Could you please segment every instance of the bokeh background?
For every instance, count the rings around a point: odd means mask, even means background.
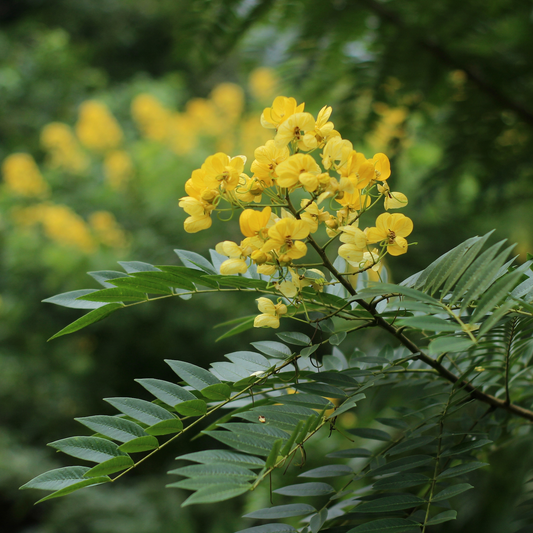
[[[186,494],[164,488],[174,456],[190,448],[211,445],[202,439],[165,453],[112,487],[98,487],[35,507],[36,493],[17,488],[40,472],[69,464],[66,457],[53,454],[45,443],[81,432],[73,418],[108,413],[103,397],[143,395],[133,378],[150,377],[172,379],[163,360],[177,358],[205,366],[249,342],[271,337],[262,330],[214,343],[220,332],[210,326],[255,311],[254,301],[235,297],[163,302],[127,310],[80,333],[46,343],[48,338],[78,316],[78,312],[40,303],[42,299],[58,293],[97,285],[84,272],[118,269],[118,260],[140,260],[155,264],[177,264],[174,247],[203,253],[236,231],[220,225],[200,234],[186,235],[178,202],[190,173],[215,151],[253,156],[253,150],[271,136],[259,124],[259,114],[278,95],[293,96],[314,114],[325,104],[332,105],[335,127],[368,157],[383,151],[392,159],[394,188],[408,194],[409,204],[404,213],[414,220],[417,245],[391,265],[391,277],[398,282],[468,237],[496,228],[493,239],[516,241],[520,261],[533,249],[533,14],[531,2],[515,0],[300,0],[75,0],[4,0],[0,6],[0,272],[0,530],[12,533],[101,533],[230,532],[250,526],[239,516],[255,503],[268,504],[268,491],[259,491],[250,498],[212,506],[212,510],[179,507]],[[478,493],[467,498],[452,531],[505,532],[520,496],[524,474],[533,463],[528,441],[517,439],[493,454],[498,467],[477,476]],[[379,341],[366,338],[366,350],[379,350]],[[318,443],[317,457],[334,444]]]

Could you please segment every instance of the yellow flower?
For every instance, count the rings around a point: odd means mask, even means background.
[[[103,164],[105,177],[112,189],[117,190],[122,190],[130,179],[132,178],[134,170],[132,161],[128,153],[123,150],[113,150],[106,154]]]
[[[307,150],[310,150],[323,147],[328,140],[333,137],[341,137],[338,131],[334,130],[334,124],[329,120],[332,110],[331,106],[324,106],[318,114],[314,130],[308,132],[304,135],[303,142]]]
[[[81,104],[79,111],[79,118],[75,128],[77,136],[82,144],[87,148],[98,151],[104,151],[118,147],[121,143],[123,139],[123,133],[118,123],[107,107],[103,103],[92,100],[88,100]]]
[[[339,228],[342,232],[340,236],[340,241],[346,244],[344,244],[339,247],[338,254],[352,265],[357,266],[362,260],[367,248],[368,240],[366,233],[357,227],[355,226],[346,226]]]
[[[24,153],[17,153],[7,156],[2,165],[2,170],[3,178],[7,188],[12,192],[21,196],[36,197],[48,195],[49,188],[32,156]]]
[[[144,137],[152,140],[163,141],[168,137],[170,125],[172,118],[172,113],[162,105],[160,101],[150,94],[142,93],[134,98],[131,105],[131,112],[133,118]]]
[[[265,145],[257,148],[254,153],[255,159],[251,166],[251,170],[256,178],[262,182],[267,187],[274,185],[272,180],[277,178],[277,166],[288,159],[290,155],[289,149],[285,146],[281,148],[277,146],[273,140],[269,140]]]
[[[316,162],[313,157],[307,154],[294,154],[285,161],[279,164],[277,168],[277,172],[278,176],[277,183],[280,187],[289,188],[299,185],[303,185],[306,190],[313,191],[317,189],[319,185],[319,176],[321,172],[320,166]]]
[[[262,248],[263,251],[268,252],[273,250],[277,251],[280,256],[287,256],[289,260],[301,258],[307,253],[307,246],[298,239],[305,239],[309,234],[309,227],[307,223],[301,220],[296,220],[288,218],[283,218],[270,228],[268,232],[269,239]]]
[[[319,223],[327,220],[330,218],[330,214],[324,211],[324,208],[318,208],[318,205],[314,202],[310,202],[309,200],[303,199],[301,203],[301,207],[306,206],[304,210],[301,214],[301,220],[305,221],[308,225],[311,233],[315,233],[318,229]]]
[[[224,121],[231,123],[235,123],[241,115],[244,105],[244,93],[241,87],[232,83],[221,83],[214,88],[211,94],[211,99],[221,113]]]
[[[253,97],[261,102],[270,99],[274,93],[278,82],[275,72],[271,68],[261,67],[252,71],[249,77],[249,81],[248,82],[250,91]]]
[[[267,206],[262,211],[258,211],[251,209],[246,209],[240,214],[239,223],[241,231],[245,237],[255,237],[259,235],[266,235],[266,229],[271,216],[271,208]]]
[[[399,192],[391,192],[389,186],[387,182],[383,182],[383,185],[378,184],[377,188],[380,193],[384,196],[384,206],[385,210],[392,209],[399,209],[407,205],[408,201],[407,197],[403,193]]]
[[[413,231],[413,222],[402,214],[397,213],[391,214],[387,213],[383,213],[376,219],[376,227],[369,228],[367,231],[368,243],[384,242],[387,247],[387,252],[391,255],[396,256],[401,255],[407,252],[408,244],[405,238]]]
[[[282,303],[274,304],[269,298],[261,297],[256,300],[258,305],[258,309],[262,314],[255,317],[254,323],[254,327],[269,327],[277,329],[280,326],[279,317],[287,313],[287,307]]]
[[[300,113],[296,113],[287,118],[278,128],[278,130],[274,140],[277,146],[281,147],[285,146],[294,141],[297,145],[299,149],[306,150],[310,149],[304,141],[304,132],[314,131],[315,123],[314,117],[310,113],[302,112]]]
[[[388,158],[385,154],[381,153],[376,153],[371,161],[374,165],[375,174],[374,179],[380,181],[384,181],[388,179],[391,175],[390,162]]]
[[[327,170],[333,167],[336,169],[344,165],[353,151],[353,146],[351,142],[347,140],[343,140],[340,136],[334,136],[329,139],[324,147],[321,157],[324,168]]]
[[[296,113],[304,112],[304,103],[298,105],[295,99],[291,97],[289,98],[283,96],[279,96],[274,99],[273,106],[269,108],[265,108],[261,116],[261,123],[263,127],[271,129],[278,129],[281,124],[291,116]]]
[[[107,211],[98,211],[93,213],[89,217],[89,222],[94,232],[102,244],[114,248],[124,248],[127,244],[127,238],[124,231],[116,220],[113,214]]]
[[[360,211],[364,207],[368,207],[371,202],[370,196],[361,194],[361,190],[358,189],[351,193],[345,192],[341,197],[337,197],[335,200],[340,204],[347,208],[351,211]]]
[[[238,156],[231,158],[225,154],[220,152],[207,158],[201,168],[205,172],[204,181],[207,187],[214,189],[219,189],[223,192],[230,191],[235,189],[239,183],[241,174],[242,174],[246,160],[245,156]]]
[[[47,150],[49,158],[49,165],[53,168],[63,168],[70,172],[79,173],[86,169],[89,163],[87,157],[80,147],[71,129],[68,125],[56,122],[54,122],[45,126],[41,132],[40,140],[43,147]]]
[[[355,188],[360,189],[364,188],[375,178],[376,174],[373,160],[367,160],[364,155],[353,150],[349,156],[346,163],[338,169],[338,171],[342,177],[350,180]]]

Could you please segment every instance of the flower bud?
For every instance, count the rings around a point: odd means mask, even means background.
[[[212,203],[219,194],[217,190],[208,189],[203,192],[201,196],[202,200],[203,200],[209,203]]]
[[[266,253],[260,250],[255,250],[250,256],[252,260],[255,264],[261,265],[265,263],[269,260],[269,255]]]

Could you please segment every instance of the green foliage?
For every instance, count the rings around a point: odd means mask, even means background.
[[[342,311],[343,320],[369,321],[389,333],[397,342],[373,356],[356,350],[352,355],[334,347],[332,356],[308,349],[341,344],[347,332],[332,329],[327,339],[313,342],[313,337],[297,331],[278,333],[280,341],[255,341],[252,350],[227,353],[227,362],[213,362],[210,370],[178,359],[165,361],[178,377],[178,383],[156,379],[136,380],[155,398],[149,401],[138,398],[112,398],[105,400],[120,412],[116,416],[100,415],[76,419],[96,433],[53,441],[50,446],[76,458],[97,463],[95,467],[67,467],[43,473],[22,487],[55,491],[42,500],[62,496],[90,485],[115,481],[177,439],[190,438],[199,433],[226,446],[177,456],[180,466],[168,473],[183,478],[166,486],[193,492],[182,505],[221,502],[255,490],[269,479],[272,493],[282,495],[284,503],[249,512],[244,518],[255,520],[289,520],[290,524],[272,522],[243,531],[297,531],[296,517],[306,517],[299,531],[329,530],[341,522],[353,532],[423,531],[457,518],[456,497],[477,487],[468,482],[472,472],[486,466],[487,451],[533,419],[525,373],[533,353],[531,304],[533,297],[531,261],[517,267],[506,261],[511,248],[499,253],[502,242],[483,251],[488,236],[469,239],[402,284],[377,283],[345,298],[307,291],[300,298],[317,313],[317,323]],[[89,312],[86,317],[111,305],[128,308],[130,295],[136,294],[133,305],[163,298],[231,290],[275,295],[278,289],[252,272],[246,276],[220,276],[206,258],[181,251],[177,252],[186,267],[156,267],[143,263],[122,263],[127,275],[109,279],[128,280],[127,289],[84,290],[49,298],[48,302],[78,309],[80,300],[106,304]],[[390,405],[393,416],[376,418],[368,427],[353,423],[353,416],[366,404],[364,390],[378,399],[393,387],[401,391],[402,405]],[[315,436],[323,435],[337,433],[336,449],[318,460],[318,466],[306,468],[307,448]],[[499,410],[516,416],[502,432]],[[299,463],[301,482],[294,483],[286,471]],[[159,276],[155,293],[146,280],[153,275]],[[122,304],[107,304],[111,290]],[[179,271],[180,285],[189,285],[189,289],[177,288],[174,273]],[[142,453],[134,460],[129,454]]]

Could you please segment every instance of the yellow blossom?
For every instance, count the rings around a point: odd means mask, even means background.
[[[384,195],[384,206],[385,210],[394,209],[399,209],[407,205],[408,201],[407,197],[403,193],[399,192],[391,192],[389,186],[387,182],[383,182],[383,185],[378,184],[377,188],[380,194]]]
[[[259,235],[267,236],[266,229],[271,217],[271,208],[267,206],[262,211],[258,211],[251,209],[246,209],[240,214],[239,223],[242,234],[246,237],[255,237]]]
[[[285,304],[282,303],[274,304],[269,298],[261,297],[256,300],[258,305],[258,309],[262,314],[255,317],[254,323],[254,327],[269,327],[277,329],[279,326],[279,317],[287,313],[287,308]]]
[[[387,252],[394,256],[401,255],[407,252],[408,244],[405,238],[413,231],[413,222],[402,214],[397,213],[391,214],[387,213],[383,213],[376,219],[376,227],[369,228],[367,231],[368,243],[384,242],[387,247]]]
[[[102,244],[114,248],[124,248],[127,244],[127,238],[124,231],[116,220],[113,214],[107,211],[98,211],[93,213],[89,217],[89,222],[94,232]]]
[[[278,129],[280,125],[290,117],[296,113],[300,113],[304,111],[304,103],[298,105],[295,99],[291,97],[289,98],[283,96],[279,96],[274,99],[273,106],[269,108],[265,108],[261,116],[261,123],[263,127],[271,129]]]
[[[220,188],[222,192],[230,191],[235,189],[239,183],[241,174],[242,174],[246,160],[245,156],[238,156],[231,158],[225,154],[220,152],[207,158],[201,168],[205,172],[204,181],[207,187],[214,189]]]
[[[324,168],[327,170],[333,167],[336,169],[343,166],[348,160],[353,151],[353,146],[351,142],[343,139],[339,136],[334,136],[329,139],[324,147],[321,157]]]
[[[123,139],[123,133],[118,123],[107,107],[103,103],[93,100],[88,100],[81,104],[79,111],[79,118],[75,128],[78,138],[83,145],[88,148],[97,151],[104,151],[116,148],[120,145]]]
[[[221,83],[214,88],[211,94],[211,99],[222,115],[223,120],[230,123],[235,123],[241,115],[244,105],[244,93],[241,87],[232,83]]]
[[[353,150],[349,156],[346,163],[338,169],[341,177],[346,178],[352,182],[354,188],[363,189],[375,178],[376,174],[373,160],[367,160],[364,155]]]
[[[280,261],[282,256],[286,256],[289,260],[302,258],[307,252],[307,246],[300,239],[306,238],[309,233],[309,227],[307,223],[301,220],[296,220],[288,218],[283,218],[270,228],[268,232],[269,239],[263,247],[263,251],[268,252],[273,250],[277,251],[280,256]]]
[[[279,164],[277,168],[278,178],[277,183],[280,187],[289,188],[299,185],[303,185],[306,190],[313,191],[317,189],[319,185],[319,177],[321,169],[311,155],[298,153],[291,156],[285,161]]]
[[[296,113],[287,118],[278,128],[278,130],[274,140],[277,146],[281,147],[285,146],[294,141],[299,149],[303,150],[307,150],[311,149],[306,144],[304,140],[305,133],[313,131],[315,126],[315,121],[312,115],[306,112],[299,113]]]
[[[305,207],[304,211],[300,214],[301,219],[307,223],[309,227],[311,233],[315,233],[318,229],[319,223],[327,220],[330,218],[330,214],[324,211],[324,208],[319,208],[317,204],[308,200],[304,199],[301,203],[301,207]]]
[[[375,174],[374,179],[378,181],[384,181],[388,179],[391,175],[390,162],[387,156],[383,153],[379,153],[374,155],[373,159],[370,161],[374,164],[374,168]]]
[[[32,197],[46,196],[49,192],[49,188],[32,156],[24,153],[15,153],[6,157],[2,164],[2,172],[4,181],[8,190],[18,195]]]
[[[134,98],[131,105],[131,112],[133,118],[144,137],[154,140],[162,142],[168,137],[172,114],[169,110],[164,107],[158,99],[151,95],[143,92]]]
[[[303,138],[303,143],[306,147],[307,150],[310,150],[323,147],[328,140],[333,137],[340,137],[340,134],[334,128],[334,124],[329,120],[332,110],[331,106],[324,106],[319,113],[315,124],[315,128],[311,131],[306,132]]]
[[[134,173],[133,164],[129,155],[125,150],[112,150],[106,154],[103,164],[105,177],[111,188],[115,190],[122,190],[131,179]]]
[[[265,67],[261,67],[252,71],[249,77],[249,81],[248,82],[250,91],[254,98],[262,102],[271,98],[275,91],[278,81],[274,71],[272,69]]]
[[[89,163],[87,156],[81,149],[71,129],[68,125],[57,122],[53,122],[45,126],[41,132],[40,140],[42,145],[48,153],[48,163],[53,168],[62,168],[70,172],[79,173],[85,170]]]
[[[256,178],[263,182],[267,188],[273,185],[273,181],[272,180],[277,178],[277,166],[288,159],[290,155],[289,149],[286,146],[278,147],[273,140],[269,140],[265,145],[257,148],[254,153],[255,159],[251,166],[251,170]]]

